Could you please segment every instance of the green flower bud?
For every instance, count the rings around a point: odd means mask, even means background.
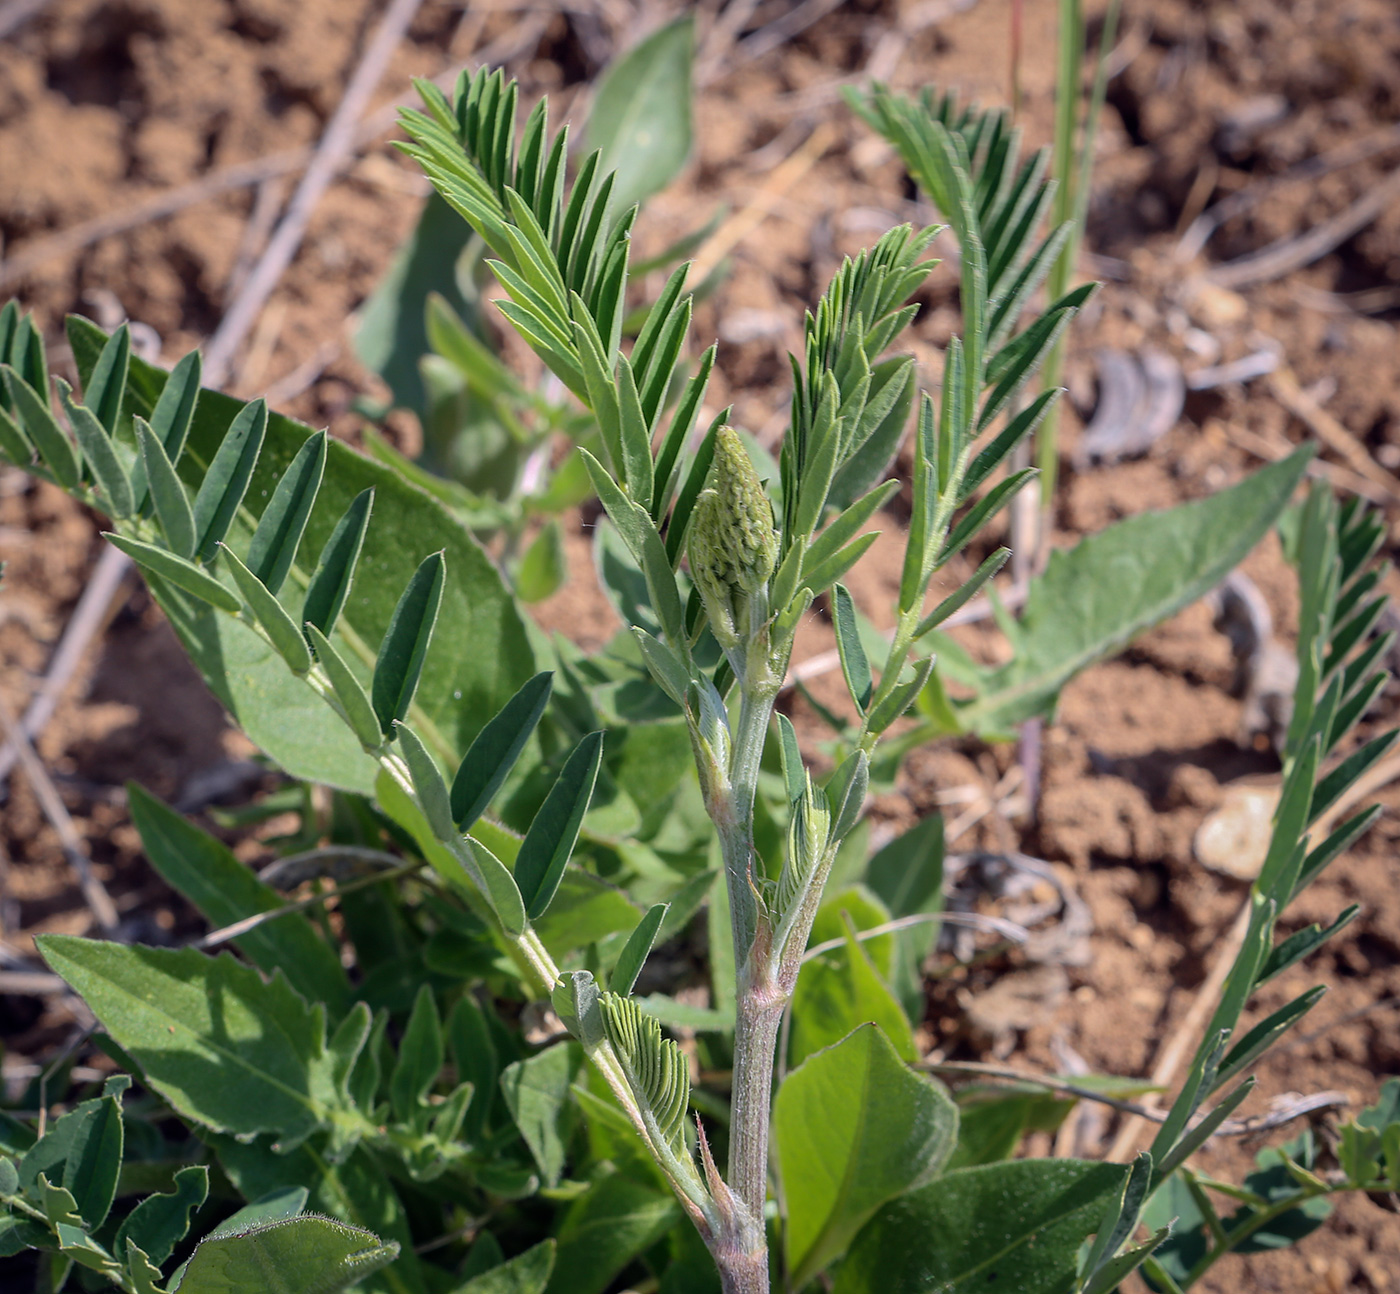
[[[701,594],[717,638],[725,646],[736,646],[741,636],[751,630],[746,612],[749,598],[764,589],[777,563],[778,545],[770,502],[738,435],[731,427],[723,426],[717,430],[714,456],[707,483],[697,500],[690,527],[687,549],[691,574]]]

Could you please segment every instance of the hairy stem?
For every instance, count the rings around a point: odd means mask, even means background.
[[[761,1219],[766,1199],[769,1117],[777,1037],[787,996],[774,986],[744,981],[738,998],[735,1038],[730,1141],[729,1184],[755,1218]]]

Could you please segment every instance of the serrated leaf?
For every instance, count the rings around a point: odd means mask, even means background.
[[[656,936],[669,905],[662,903],[651,907],[630,935],[616,964],[610,982],[610,988],[613,993],[623,996],[630,994],[655,940]]]
[[[941,1085],[910,1070],[875,1024],[862,1025],[833,1046],[810,1057],[783,1081],[773,1108],[773,1136],[785,1206],[784,1251],[793,1286],[800,1289],[847,1249],[864,1223],[885,1203],[939,1173],[957,1139],[958,1109]]]
[[[543,714],[551,693],[553,673],[546,671],[532,677],[481,730],[458,769],[451,788],[451,813],[459,829],[467,832],[486,809],[515,764]]]
[[[835,1294],[928,1294],[984,1294],[990,1281],[1017,1294],[1064,1294],[1073,1287],[1079,1246],[1098,1225],[1106,1201],[1121,1185],[1125,1170],[1119,1166],[1068,1160],[1024,1160],[953,1171],[883,1207],[860,1233],[835,1278]]]
[[[57,482],[70,491],[77,488],[81,479],[81,462],[77,450],[54,418],[42,393],[36,392],[22,376],[7,364],[0,368],[19,423]]]
[[[168,884],[185,897],[215,929],[254,915],[284,907],[284,897],[263,882],[222,843],[199,828],[134,782],[127,782],[128,807],[149,861]],[[318,935],[304,913],[288,913],[245,932],[232,941],[251,960],[269,974],[280,968],[294,987],[310,1001],[325,1002],[336,1017],[349,1005],[349,986],[335,950]],[[141,1247],[150,1255],[152,1251],[143,1243]]]
[[[55,378],[60,403],[73,431],[102,497],[105,511],[114,518],[127,518],[133,511],[132,483],[117,455],[108,431],[90,409],[74,402],[72,388],[61,378]]]
[[[113,1247],[116,1253],[125,1253],[128,1242],[135,1245],[153,1266],[158,1267],[165,1262],[188,1231],[192,1213],[203,1204],[208,1194],[208,1168],[200,1163],[176,1169],[174,1176],[174,1191],[152,1195],[141,1201],[125,1218],[117,1232]]]
[[[246,565],[274,596],[279,592],[292,565],[323,477],[327,454],[328,433],[323,430],[307,438],[280,479],[256,527],[248,551]]]
[[[374,499],[374,490],[371,486],[358,494],[337,523],[321,552],[319,563],[308,587],[302,614],[303,621],[313,625],[324,634],[330,633],[340,615],[349,594],[368,528]]]
[[[546,911],[563,874],[589,804],[601,759],[603,744],[603,732],[594,732],[585,737],[571,754],[526,834],[515,863],[515,878],[530,918],[538,918]]]
[[[197,539],[196,554],[203,562],[211,559],[219,542],[225,538],[246,493],[261,451],[268,423],[267,403],[260,399],[247,405],[235,416],[211,461],[194,500],[193,509]]]
[[[242,604],[235,594],[202,568],[175,553],[135,539],[105,531],[103,536],[117,548],[133,559],[137,565],[220,610],[235,614],[242,610]]]
[[[444,555],[440,551],[425,558],[399,599],[377,656],[370,697],[382,732],[387,737],[392,735],[394,723],[405,716],[419,681],[441,603],[445,571]]]
[[[295,674],[304,676],[311,667],[312,659],[304,635],[271,591],[227,546],[221,543],[219,547],[225,563],[253,617],[263,629],[274,647]]]
[[[267,1132],[278,1134],[281,1146],[292,1147],[323,1125],[335,1100],[322,1006],[309,1008],[279,972],[268,981],[227,953],[213,959],[192,949],[170,950],[51,935],[37,941],[48,965],[80,993],[109,1034],[141,1066],[147,1085],[162,1095],[179,1114],[213,1130],[247,1136]]]
[[[339,1294],[392,1262],[399,1254],[398,1242],[382,1243],[375,1233],[318,1215],[306,1215],[265,1225],[240,1234],[205,1239],[194,1252],[177,1287],[181,1294],[246,1294],[255,1289],[270,1294]]]
[[[610,64],[596,86],[586,131],[587,148],[602,150],[601,167],[617,171],[613,194],[614,210],[621,211],[667,186],[684,164],[691,148],[691,67],[694,40],[692,16],[687,15],[663,27]]]
[[[171,550],[184,559],[193,559],[196,539],[193,513],[188,497],[161,442],[147,422],[138,416],[135,420],[146,484],[162,534]]]
[[[382,743],[383,735],[368,694],[342,657],[316,626],[308,623],[306,631],[319,662],[326,673],[351,729],[360,743],[368,750],[376,750]]]

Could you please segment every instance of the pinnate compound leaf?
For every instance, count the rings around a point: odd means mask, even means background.
[[[1003,731],[1028,718],[1052,714],[1062,685],[1083,668],[1126,645],[1133,637],[1200,597],[1245,557],[1287,505],[1313,451],[1306,446],[1280,462],[1266,467],[1241,483],[1205,499],[1129,518],[1085,539],[1070,550],[1052,553],[1046,573],[1034,582],[1019,624],[1022,641],[1013,660],[974,681],[979,695],[960,713],[963,723],[980,731]]]
[[[265,401],[260,399],[244,406],[234,418],[208,467],[195,499],[193,507],[197,539],[196,552],[201,561],[209,561],[214,554],[216,546],[227,535],[245,495],[260,454],[268,425],[268,413]]]
[[[573,751],[526,834],[515,863],[515,879],[531,920],[542,916],[553,898],[575,843],[591,798],[602,756],[603,732],[589,733]]]
[[[444,555],[439,551],[424,559],[400,597],[379,650],[372,683],[371,698],[383,736],[392,736],[394,723],[405,716],[418,684],[441,603],[445,572]]]
[[[312,658],[304,636],[276,597],[244,563],[222,542],[219,547],[229,571],[253,617],[266,633],[274,648],[296,675],[305,675],[311,667]]]
[[[847,1248],[856,1233],[880,1206],[935,1176],[946,1161],[957,1139],[958,1108],[939,1084],[910,1070],[875,1024],[865,1024],[832,1047],[812,1055],[783,1081],[774,1106],[773,1135],[786,1205],[785,1252],[794,1287],[802,1287]]]
[[[1067,1160],[1023,1160],[952,1171],[884,1206],[861,1231],[835,1278],[835,1294],[930,1294],[984,1294],[990,1287],[1025,1294],[1068,1294],[1074,1287],[1079,1246],[1098,1226],[1109,1197],[1121,1188],[1124,1167]]]
[[[546,670],[532,677],[481,730],[458,769],[451,788],[451,814],[459,828],[467,832],[486,809],[515,764],[548,704],[554,674]]]
[[[543,1294],[555,1265],[556,1242],[550,1239],[537,1244],[518,1256],[478,1274],[453,1290],[451,1294]]]
[[[217,579],[195,563],[157,546],[110,532],[104,532],[104,537],[146,571],[223,611],[235,614],[242,609],[239,598]]]
[[[318,1215],[305,1215],[258,1227],[240,1234],[206,1238],[191,1257],[177,1288],[180,1294],[247,1294],[255,1289],[270,1294],[339,1294],[393,1261],[399,1253],[398,1242],[382,1243],[375,1233]]]
[[[587,147],[602,149],[601,169],[616,171],[613,193],[614,210],[621,211],[667,186],[683,166],[691,148],[691,70],[694,36],[694,20],[689,14],[665,26],[611,63],[598,83],[586,130]]]
[[[322,430],[307,438],[282,476],[256,527],[248,552],[246,565],[274,595],[279,592],[292,565],[323,477],[327,455],[328,432]]]
[[[40,1177],[70,1194],[72,1209],[87,1229],[96,1230],[105,1220],[113,1202],[122,1162],[124,1139],[120,1105],[113,1096],[84,1101],[55,1122],[52,1128],[18,1161],[18,1184],[33,1199],[41,1197]]]
[[[135,423],[147,486],[162,533],[170,549],[182,558],[193,559],[196,538],[193,513],[187,494],[162,443],[146,421],[138,416]]]
[[[167,883],[185,897],[215,929],[285,905],[282,895],[264,883],[221,842],[206,833],[134,782],[127,782],[128,807],[149,860]],[[349,988],[337,954],[316,932],[305,914],[289,913],[250,929],[231,942],[269,975],[280,967],[294,989],[311,1001],[323,1002],[337,1018],[349,1003]]]
[[[309,622],[324,634],[330,633],[343,608],[350,591],[355,571],[364,543],[374,500],[374,489],[370,486],[359,493],[337,523],[321,553],[319,563],[308,588],[302,614],[304,622]]]
[[[181,1115],[212,1130],[247,1136],[265,1132],[279,1134],[282,1147],[294,1146],[324,1124],[334,1098],[332,1060],[325,1048],[325,1008],[308,1006],[279,971],[268,981],[228,953],[213,959],[193,949],[170,950],[53,935],[38,940],[46,962],[82,996],[109,1034],[143,1069],[148,1083]]]

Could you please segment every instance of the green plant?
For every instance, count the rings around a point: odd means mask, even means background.
[[[579,452],[571,448],[556,468],[552,460],[559,437],[598,453],[597,425],[555,380],[533,385],[521,380],[501,358],[483,293],[485,245],[441,197],[430,194],[415,229],[360,312],[355,341],[360,357],[390,385],[390,405],[416,413],[424,442],[416,464],[404,458],[375,430],[365,432],[367,452],[440,497],[480,539],[502,535],[500,565],[517,596],[528,604],[556,592],[566,575],[558,516],[592,495]],[[612,172],[612,209],[623,212],[664,188],[684,166],[692,147],[693,18],[687,15],[659,29],[608,65],[596,85],[584,135],[594,159],[586,164],[599,179]],[[633,277],[673,266],[710,231],[708,226],[632,269]],[[623,333],[635,339],[651,302],[631,305]],[[521,549],[531,522],[544,521],[527,548]],[[515,95],[502,81],[495,93]]]
[[[1286,791],[1249,938],[1201,1054],[1152,1151],[1133,1165],[1010,1159],[1023,1128],[1064,1116],[1023,1092],[973,1108],[918,1071],[909,1013],[932,932],[887,924],[938,912],[942,830],[934,818],[867,859],[859,822],[871,775],[908,744],[886,735],[913,705],[938,723],[997,728],[1052,702],[1065,677],[1210,584],[1281,514],[1305,468],[1305,452],[1190,510],[1127,523],[1076,550],[1085,593],[1052,565],[1022,625],[1021,667],[955,711],[942,692],[928,648],[938,627],[1001,567],[1003,547],[931,609],[927,589],[1033,474],[997,475],[1054,395],[1008,413],[1086,289],[1021,319],[1053,245],[1008,233],[1007,192],[1025,213],[1044,202],[1033,161],[988,184],[963,133],[914,106],[878,99],[959,238],[964,333],[950,344],[938,395],[916,401],[910,529],[890,640],[869,633],[843,578],[870,545],[867,525],[896,486],[882,480],[915,405],[914,361],[884,354],[911,319],[935,230],[896,229],[841,269],[807,322],[788,435],[768,483],[723,412],[691,449],[713,349],[677,384],[690,317],[683,266],[672,275],[629,350],[623,345],[631,214],[614,217],[595,164],[570,185],[539,108],[516,146],[506,83],[484,72],[407,117],[409,151],[492,251],[505,316],[597,423],[599,452],[579,455],[608,516],[598,551],[630,630],[594,658],[530,629],[493,566],[437,496],[264,408],[200,389],[197,355],[165,374],[131,356],[128,335],[69,320],[84,403],[59,386],[59,422],[36,332],[11,304],[0,315],[0,451],[104,511],[219,698],[269,756],[294,776],[334,787],[327,814],[302,804],[304,850],[259,880],[215,840],[133,786],[131,812],[153,865],[247,958],[47,936],[41,951],[98,1017],[102,1047],[137,1078],[143,1096],[121,1102],[120,1082],[43,1132],[7,1115],[1,1165],[7,1252],[43,1250],[46,1288],[59,1289],[75,1261],[129,1291],[186,1287],[220,1256],[225,1290],[257,1287],[236,1263],[413,1294],[499,1290],[600,1294],[630,1270],[667,1291],[716,1288],[697,1258],[702,1241],[726,1290],[810,1285],[829,1271],[838,1291],[984,1288],[988,1265],[1024,1292],[1109,1291],[1153,1254],[1152,1278],[1172,1288],[1166,1234],[1134,1240],[1147,1196],[1220,1185],[1187,1174],[1185,1159],[1242,1098],[1238,1088],[1193,1124],[1203,1104],[1303,1013],[1302,999],[1225,1049],[1253,989],[1341,926],[1272,942],[1279,909],[1374,820],[1365,812],[1309,851],[1305,831],[1394,741],[1388,734],[1321,772],[1378,692],[1377,519],[1315,491],[1296,527],[1305,625]],[[798,628],[818,597],[827,598],[856,721],[835,724],[830,776],[816,781],[775,701]],[[637,989],[652,947],[682,935],[708,898],[710,1006]],[[1343,1133],[1347,1158],[1336,1187],[1394,1183],[1394,1115],[1387,1105]],[[1250,1182],[1233,1190],[1254,1213],[1225,1222],[1201,1209],[1217,1255],[1308,1202]],[[271,885],[277,875],[334,885],[292,906]],[[1124,598],[1117,568],[1144,540],[1155,549]],[[167,1279],[191,1218],[198,1234],[233,1211]],[[692,1031],[701,1083],[662,1026]],[[161,1215],[160,1243],[130,1219]],[[335,897],[337,926],[309,915]],[[164,1204],[110,1205],[155,1190]],[[705,1075],[728,1069],[730,1101]],[[779,1045],[789,1072],[773,1091]],[[1011,1133],[989,1134],[987,1106]]]

